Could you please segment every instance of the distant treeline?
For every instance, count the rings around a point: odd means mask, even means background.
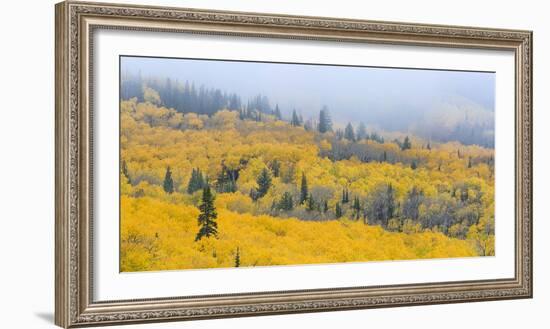
[[[332,123],[329,112],[326,106],[321,109],[318,117],[305,119],[294,109],[288,117],[284,117],[278,105],[272,106],[267,96],[259,94],[243,102],[240,95],[227,92],[217,88],[210,88],[203,85],[197,86],[194,82],[173,80],[169,78],[162,79],[149,77],[145,78],[139,74],[135,75],[125,72],[121,78],[120,96],[122,100],[137,98],[138,102],[150,101],[151,93],[157,100],[155,105],[172,108],[181,113],[196,113],[210,116],[223,109],[238,111],[241,119],[248,119],[262,122],[262,115],[272,115],[278,119],[287,121],[294,126],[302,126],[307,130],[317,130],[322,133],[332,131]],[[465,145],[479,145],[485,147],[494,148],[494,125],[485,118],[468,118],[468,112],[464,118],[450,125],[442,124],[428,120],[415,126],[412,132],[425,139],[443,142],[457,141]],[[335,133],[340,139],[344,138],[350,140],[370,139],[383,143],[383,137],[375,133],[366,136],[365,125],[361,122],[356,131],[349,122],[345,129],[336,129]]]
[[[137,98],[139,103],[145,100],[147,87],[158,93],[160,105],[168,108],[172,108],[181,113],[190,113],[205,114],[210,116],[222,109],[226,109],[239,111],[249,109],[253,109],[266,114],[276,114],[269,101],[266,96],[258,95],[249,100],[246,104],[242,104],[241,97],[234,93],[229,93],[216,88],[209,88],[203,85],[198,86],[193,83],[188,81],[182,82],[168,78],[164,79],[144,78],[140,74],[136,75],[131,75],[125,72],[121,79],[120,99],[127,100],[133,98]]]
[[[435,140],[442,142],[458,141],[465,145],[479,145],[485,147],[494,148],[494,125],[485,122],[481,123],[465,120],[453,126],[455,127],[450,132],[442,128],[433,127],[429,127],[429,137]],[[419,128],[417,133],[419,136],[426,137],[427,133],[422,133],[422,128]]]

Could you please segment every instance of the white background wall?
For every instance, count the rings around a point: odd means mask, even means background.
[[[1,309],[0,328],[53,328],[54,285],[54,4],[53,0],[4,2],[0,11],[0,163],[0,300]],[[147,325],[139,328],[263,328],[300,327],[331,328],[335,327],[434,328],[547,328],[549,321],[544,313],[550,306],[550,267],[548,261],[550,222],[547,218],[548,204],[546,197],[550,166],[546,141],[550,141],[550,130],[547,126],[550,121],[550,24],[545,1],[526,0],[520,1],[422,1],[390,0],[373,2],[344,0],[334,1],[297,0],[229,1],[216,0],[172,1],[167,0],[145,1],[134,0],[138,3],[189,7],[368,19],[525,29],[534,30],[534,86],[535,150],[534,169],[535,185],[534,198],[535,298],[531,300],[506,301],[292,315]]]

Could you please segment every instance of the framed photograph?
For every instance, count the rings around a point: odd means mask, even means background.
[[[525,31],[155,7],[66,1],[56,5],[56,323],[63,327],[184,320],[525,298],[532,297],[532,32]]]

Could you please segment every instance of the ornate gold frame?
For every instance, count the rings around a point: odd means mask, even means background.
[[[355,309],[504,299],[531,298],[533,289],[532,272],[532,32],[526,31],[415,24],[233,12],[92,3],[66,1],[56,5],[56,274],[55,324],[64,327],[197,319]],[[92,106],[91,61],[92,33],[98,28],[182,32],[280,38],[379,43],[485,49],[500,49],[513,51],[515,55],[516,84],[515,88],[516,212],[515,278],[476,281],[310,290],[306,291],[290,291],[161,299],[94,302],[91,293],[91,255],[92,197],[91,188],[92,174],[91,124]]]

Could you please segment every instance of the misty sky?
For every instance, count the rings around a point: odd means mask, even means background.
[[[490,72],[471,72],[431,70],[292,64],[155,58],[121,57],[121,71],[134,74],[141,72],[143,77],[169,78],[183,82],[187,81],[210,88],[218,88],[227,92],[240,94],[244,105],[249,98],[259,94],[268,96],[272,106],[279,104],[284,116],[288,117],[294,107],[306,118],[316,116],[323,104],[328,106],[334,122],[338,125],[350,121],[363,121],[368,124],[377,125],[389,130],[406,128],[413,122],[423,120],[428,117],[442,114],[450,108],[456,111],[484,112],[493,117],[495,98],[495,74]]]

